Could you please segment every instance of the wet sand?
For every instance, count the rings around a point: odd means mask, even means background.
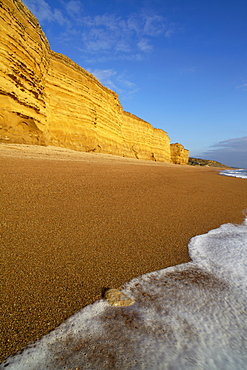
[[[141,274],[189,261],[187,245],[190,238],[228,222],[241,223],[244,218],[243,212],[247,207],[247,180],[220,176],[215,168],[181,166],[135,160],[100,154],[79,153],[63,149],[0,144],[0,210],[1,298],[1,312],[0,361],[51,330],[79,309],[101,297],[102,289],[109,287],[115,288]]]

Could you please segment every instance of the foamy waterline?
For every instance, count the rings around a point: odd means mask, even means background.
[[[17,369],[106,369],[222,369],[226,370],[247,369],[247,217],[243,225],[224,224],[217,229],[191,239],[188,246],[192,262],[187,263],[143,275],[126,283],[121,290],[135,301],[134,305],[127,307],[111,307],[104,299],[84,308],[67,320],[52,332],[28,347],[23,352],[9,358],[1,364],[0,368]]]
[[[233,177],[242,178],[247,179],[247,169],[237,169],[235,170],[225,170],[220,172],[220,175],[228,176]]]

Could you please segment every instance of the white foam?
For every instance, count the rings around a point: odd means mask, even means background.
[[[9,358],[0,366],[2,370],[7,364],[9,369],[102,369],[116,368],[121,369],[222,369],[226,370],[247,369],[247,293],[246,289],[247,263],[247,218],[243,225],[226,224],[206,234],[192,238],[189,244],[189,250],[192,262],[146,274],[127,283],[122,290],[137,302],[131,307],[112,307],[102,300],[84,308],[67,320],[55,330],[19,354]]]
[[[228,176],[233,177],[242,178],[247,179],[247,169],[237,169],[235,170],[225,170],[220,172],[220,175]]]

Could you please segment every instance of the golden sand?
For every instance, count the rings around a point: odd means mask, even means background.
[[[217,169],[174,165],[121,158],[108,155],[80,153],[58,148],[48,148],[0,144],[0,235],[2,287],[1,302],[1,312],[0,361],[12,354],[57,326],[68,317],[86,305],[100,298],[103,290],[108,287],[115,288],[135,277],[148,272],[189,261],[187,245],[192,236],[204,233],[225,223],[241,223],[244,218],[243,210],[247,208],[247,180],[220,176]]]

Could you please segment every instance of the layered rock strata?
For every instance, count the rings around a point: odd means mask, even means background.
[[[188,163],[189,157],[189,151],[183,147],[184,146],[178,143],[176,143],[170,145],[171,158],[171,162],[175,164],[177,164],[184,165]]]
[[[165,131],[153,128],[150,124],[131,114],[124,111],[116,93],[105,87],[91,74],[63,55],[52,51],[46,38],[36,19],[20,0],[0,0],[0,142],[18,143],[59,146],[81,151],[108,153],[121,156],[134,157],[141,159],[171,162],[177,163],[180,159],[176,157],[175,151],[171,159],[170,139]]]
[[[132,114],[127,112],[123,112],[123,116],[122,133],[125,140],[128,144],[128,148],[132,151],[132,155],[139,159],[162,161],[170,162],[170,140],[166,132],[160,129],[153,128],[149,123],[142,120],[136,116]]]
[[[47,125],[46,114],[47,103],[46,99],[45,86],[46,76],[49,66],[49,44],[40,27],[36,19],[20,1],[13,1],[5,0],[0,2],[0,136],[0,141],[9,142],[35,144],[45,144],[45,133]]]

